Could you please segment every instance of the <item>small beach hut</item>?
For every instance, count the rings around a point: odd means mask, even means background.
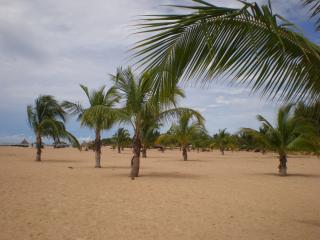
[[[24,138],[20,144],[20,146],[25,147],[29,147],[29,142],[25,139]]]

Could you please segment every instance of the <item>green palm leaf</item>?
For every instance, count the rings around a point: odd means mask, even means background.
[[[319,46],[306,39],[296,27],[279,15],[273,14],[270,6],[260,6],[254,3],[245,3],[241,9],[234,9],[218,7],[203,1],[194,1],[198,5],[190,6],[174,6],[178,8],[186,8],[192,11],[190,14],[147,16],[140,25],[140,33],[146,33],[150,36],[137,43],[133,50],[133,57],[137,59],[137,64],[147,69],[153,69],[156,81],[152,82],[154,91],[164,94],[172,94],[171,90],[177,82],[192,79],[195,84],[210,84],[213,79],[250,86],[253,91],[259,91],[261,95],[273,99],[278,99],[283,101],[294,100],[303,100],[308,102],[318,100],[320,95],[320,51]]]
[[[316,20],[315,26],[317,31],[320,31],[320,0],[302,0],[303,4],[308,8],[311,14],[311,18],[315,18]]]

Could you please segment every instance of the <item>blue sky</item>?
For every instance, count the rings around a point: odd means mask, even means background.
[[[23,138],[32,139],[33,135],[27,124],[26,113],[26,106],[33,103],[34,99],[40,94],[52,94],[59,100],[81,101],[85,104],[85,98],[79,87],[79,83],[95,88],[104,85],[110,86],[108,74],[114,73],[117,67],[129,65],[127,51],[139,37],[131,35],[134,31],[132,26],[138,15],[160,13],[164,13],[170,9],[159,5],[178,3],[187,3],[191,1],[149,0],[93,0],[89,1],[81,0],[0,0],[0,112],[0,143],[20,142]],[[255,119],[256,114],[261,114],[273,120],[278,104],[268,102],[257,95],[253,95],[246,89],[238,87],[231,87],[217,82],[207,89],[197,88],[186,88],[187,98],[182,101],[181,105],[198,109],[206,119],[206,126],[211,134],[222,128],[226,128],[233,133],[241,127],[258,127],[258,123]],[[301,6],[299,0],[272,0],[274,11],[281,14],[302,27],[306,35],[314,41],[319,43],[319,37],[313,30],[312,24],[306,21],[308,18],[305,10]],[[93,134],[90,130],[81,128],[76,121],[70,120],[68,124],[69,130],[82,140],[92,138]],[[239,2],[232,0],[207,0],[215,4],[233,7],[239,6]],[[103,136],[111,136],[116,126],[112,129],[104,132]]]

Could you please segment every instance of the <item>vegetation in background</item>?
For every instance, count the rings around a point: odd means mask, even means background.
[[[121,153],[121,149],[122,149],[126,146],[131,143],[131,140],[130,135],[128,130],[123,128],[119,128],[116,133],[112,136],[112,140],[111,142],[116,144],[118,152],[119,153]]]
[[[230,146],[231,141],[231,137],[229,133],[225,131],[227,130],[225,129],[220,129],[218,133],[213,136],[213,142],[212,146],[218,148],[220,151],[222,155],[224,155],[224,151]]]

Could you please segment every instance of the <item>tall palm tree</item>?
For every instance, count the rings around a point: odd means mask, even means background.
[[[175,117],[184,112],[193,111],[186,108],[176,108],[176,102],[178,97],[183,96],[183,92],[174,85],[173,95],[168,95],[160,93],[158,94],[152,94],[153,84],[153,72],[145,72],[139,75],[135,75],[130,68],[125,69],[119,68],[117,71],[116,75],[111,75],[111,78],[114,83],[114,85],[120,94],[124,102],[123,111],[126,115],[122,120],[130,123],[134,130],[133,143],[133,156],[131,162],[131,171],[130,175],[132,179],[139,176],[140,162],[140,155],[142,144],[142,135],[143,137],[142,129],[147,118],[151,117],[155,122],[160,123],[171,117]]]
[[[263,127],[267,130],[265,134],[258,131],[248,128],[241,129],[242,131],[252,135],[257,141],[261,141],[267,145],[271,149],[275,151],[279,154],[279,173],[282,177],[287,175],[287,156],[289,151],[303,150],[308,149],[312,146],[309,139],[313,137],[315,133],[315,129],[312,123],[300,118],[296,118],[292,113],[293,104],[290,104],[279,109],[277,117],[277,125],[272,127],[272,124],[262,116],[258,114],[257,118],[262,124]]]
[[[202,0],[192,0],[196,4],[189,6],[172,6],[181,9],[188,9],[191,13],[146,16],[140,25],[140,33],[147,34],[146,38],[136,43],[133,56],[137,59],[137,64],[141,66],[146,70],[151,69],[157,69],[157,79],[154,83],[154,92],[160,91],[164,88],[169,89],[181,79],[197,79],[196,83],[206,84],[214,79],[220,79],[244,84],[251,87],[253,91],[259,91],[262,95],[272,99],[276,98],[283,101],[296,100],[302,100],[308,102],[319,100],[320,94],[320,47],[306,38],[298,27],[272,11],[271,4],[260,6],[256,3],[249,3],[241,0],[243,7],[236,9],[216,6]],[[319,14],[319,0],[303,0],[307,3],[315,3],[314,13]]]
[[[119,128],[115,134],[113,135],[113,139],[114,139],[117,145],[118,153],[121,153],[121,147],[122,149],[124,145],[130,141],[130,135],[128,130],[123,128]]]
[[[101,168],[101,133],[103,130],[110,129],[117,120],[117,115],[120,111],[114,107],[119,101],[120,98],[116,91],[115,87],[112,87],[105,91],[105,85],[96,90],[89,91],[87,87],[83,85],[79,85],[85,94],[89,101],[89,105],[87,108],[83,107],[80,103],[74,103],[67,101],[63,102],[63,106],[66,110],[72,114],[78,115],[78,119],[81,123],[81,126],[85,126],[89,128],[94,130],[95,134],[95,145],[94,149],[95,153],[95,168]]]
[[[66,129],[64,123],[66,119],[66,113],[55,98],[49,95],[40,95],[35,101],[34,105],[28,105],[27,107],[28,121],[30,126],[33,130],[36,136],[36,147],[37,151],[36,156],[36,161],[41,161],[42,143],[42,137],[47,137],[52,138],[55,140],[66,139],[70,141],[74,145],[79,146],[77,139],[70,133]]]
[[[185,162],[188,158],[187,153],[187,149],[191,143],[193,137],[203,131],[204,131],[204,119],[201,115],[200,113],[188,112],[186,112],[181,115],[177,123],[172,125],[170,129],[170,133],[174,136],[180,145],[182,149],[182,155]]]

